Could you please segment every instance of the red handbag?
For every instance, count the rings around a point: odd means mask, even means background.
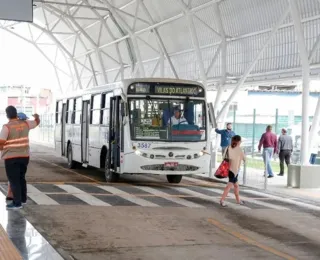
[[[217,178],[221,179],[226,178],[228,177],[230,165],[229,160],[229,155],[228,151],[229,147],[228,147],[224,158],[220,165],[216,171],[214,175]]]

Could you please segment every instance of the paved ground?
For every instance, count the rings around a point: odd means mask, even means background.
[[[26,217],[66,259],[86,260],[127,259],[254,259],[262,257],[268,259],[320,259],[320,203],[312,203],[291,196],[281,197],[246,188],[240,192],[246,202],[245,206],[237,205],[232,195],[228,199],[228,208],[221,208],[218,204],[224,185],[186,177],[180,185],[169,185],[164,177],[154,176],[125,176],[120,183],[109,185],[103,182],[103,173],[93,169],[67,170],[65,161],[55,156],[49,148],[36,146],[31,149],[33,154],[28,173],[29,202],[22,212]],[[0,165],[0,188],[4,193],[7,188],[3,165]]]

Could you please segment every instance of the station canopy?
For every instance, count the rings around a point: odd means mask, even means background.
[[[219,85],[230,86],[238,84],[241,80],[246,84],[265,84],[274,81],[293,81],[301,78],[301,62],[294,24],[289,2],[294,2],[298,8],[300,21],[303,30],[305,46],[309,55],[312,77],[317,77],[320,63],[320,52],[318,48],[320,44],[320,0],[113,0],[34,0],[34,23],[7,21],[0,21],[0,28],[27,41],[40,51],[54,67],[58,78],[67,78],[68,84],[60,83],[61,91],[68,91],[100,85],[132,77],[165,77],[197,80],[201,81],[211,89]]]

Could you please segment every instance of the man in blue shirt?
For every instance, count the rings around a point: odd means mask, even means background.
[[[231,123],[227,123],[226,127],[227,128],[222,130],[216,129],[215,130],[216,133],[221,135],[221,143],[220,145],[222,149],[222,155],[223,155],[226,148],[230,145],[232,137],[236,135],[235,134],[232,130],[232,125]]]

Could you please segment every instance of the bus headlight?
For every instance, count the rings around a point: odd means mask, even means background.
[[[194,158],[196,159],[204,155],[204,153],[202,151],[196,154],[194,154]]]
[[[135,154],[140,156],[141,154],[141,153],[138,149],[137,151],[136,149]]]

